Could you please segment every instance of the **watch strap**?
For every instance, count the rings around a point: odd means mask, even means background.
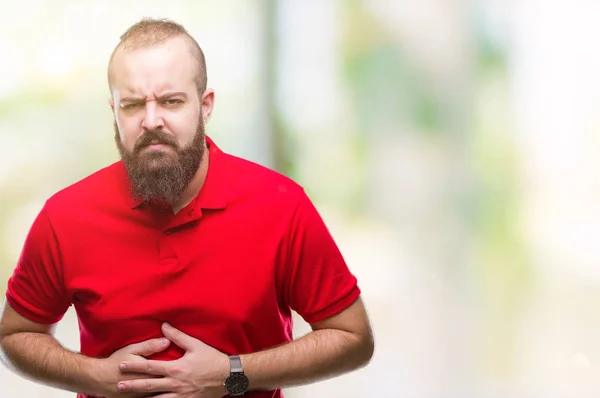
[[[239,355],[231,355],[233,356],[229,356],[230,364],[230,372],[233,373],[243,373],[242,364],[241,359]]]

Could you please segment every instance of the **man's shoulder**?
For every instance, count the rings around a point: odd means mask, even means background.
[[[289,203],[297,202],[298,199],[305,195],[304,187],[290,177],[282,173],[271,168],[253,161],[229,154],[225,154],[228,166],[228,176],[229,184],[235,196],[247,197],[249,195],[260,198],[268,202],[275,201],[283,201]]]
[[[114,196],[119,189],[120,176],[123,172],[123,166],[119,160],[96,171],[65,187],[53,194],[47,201],[47,205],[55,208],[70,208],[77,204],[94,202],[100,199]]]

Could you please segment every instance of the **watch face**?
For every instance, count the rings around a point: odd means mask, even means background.
[[[237,374],[232,374],[226,379],[225,386],[231,395],[242,394],[246,392],[248,388],[249,382],[247,377],[243,374],[239,374],[235,373]]]

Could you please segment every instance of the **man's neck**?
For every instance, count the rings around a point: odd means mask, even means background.
[[[208,149],[205,144],[205,148],[201,163],[195,175],[182,194],[180,199],[173,204],[172,207],[174,214],[176,214],[188,205],[199,193],[206,179],[209,165],[210,157]]]

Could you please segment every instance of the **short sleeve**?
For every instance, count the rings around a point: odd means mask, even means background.
[[[287,295],[288,305],[309,323],[318,322],[340,313],[349,306],[359,297],[360,293],[356,278],[349,269],[338,247],[319,213],[306,194],[303,191],[291,223],[286,269],[287,281]]]
[[[34,322],[45,324],[52,324],[57,322],[65,315],[70,303],[65,293],[59,245],[45,206],[37,216],[29,231],[15,269],[8,282],[8,286],[6,295],[8,303],[22,316]]]

